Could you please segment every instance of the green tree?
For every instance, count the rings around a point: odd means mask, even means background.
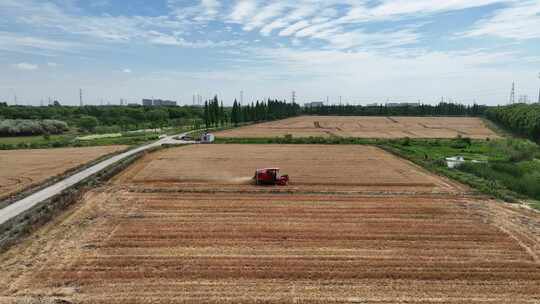
[[[96,131],[95,130],[99,123],[96,117],[92,116],[84,115],[79,120],[79,126],[82,130],[90,132]]]
[[[162,126],[166,123],[169,118],[169,114],[166,110],[162,109],[156,109],[149,111],[146,115],[148,120],[152,123],[153,127],[158,127]]]

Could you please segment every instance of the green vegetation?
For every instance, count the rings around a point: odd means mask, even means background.
[[[57,120],[40,120],[18,119],[6,119],[4,120],[0,120],[0,136],[27,136],[31,135],[54,134],[60,134],[68,130],[68,126],[65,122]]]
[[[267,99],[269,100],[266,102],[259,102],[253,103],[243,106],[235,100],[232,107],[230,120],[233,125],[237,125],[248,122],[257,122],[274,120],[297,116],[302,114],[302,110],[298,104],[294,103],[288,103],[280,101]]]
[[[486,112],[486,116],[491,120],[501,125],[511,131],[522,136],[524,136],[540,144],[540,104],[536,104],[516,104],[491,108]]]
[[[352,145],[365,144],[377,144],[386,142],[386,140],[345,137],[294,137],[291,135],[287,135],[283,137],[257,138],[225,138],[217,137],[215,143],[222,144],[326,144],[330,145],[335,144],[348,144]]]
[[[268,101],[264,102],[257,101],[254,103],[242,105],[235,100],[231,109],[224,109],[223,102],[219,103],[217,96],[216,95],[212,101],[205,102],[204,111],[204,118],[205,126],[208,128],[228,125],[229,123],[237,126],[240,124],[250,122],[260,122],[281,119],[296,116],[301,114],[301,109],[299,105],[294,103],[289,103],[282,101],[268,99]]]
[[[58,106],[33,107],[29,106],[14,106],[0,107],[0,120],[5,119],[24,119],[37,120],[54,119],[64,121],[72,128],[87,132],[92,132],[97,131],[101,127],[115,127],[119,131],[133,130],[169,126],[181,127],[194,124],[202,121],[203,115],[203,108],[191,106],[173,107],[154,107],[132,106],[85,106],[81,107],[56,105]],[[111,133],[108,129],[103,133]]]
[[[102,146],[107,145],[139,145],[151,141],[157,140],[159,135],[155,133],[124,133],[119,136],[113,136],[91,135],[79,138],[74,134],[43,136],[19,137],[0,137],[0,150],[25,149],[42,149],[49,148],[72,147]]]
[[[408,159],[433,171],[450,177],[468,185],[484,193],[492,195],[510,202],[529,199],[540,201],[540,147],[532,142],[521,139],[504,139],[488,141],[484,140],[471,140],[464,138],[458,138],[451,140],[407,140],[389,141],[379,146]],[[447,168],[444,158],[457,155],[465,157],[466,163],[456,169]],[[539,202],[531,202],[533,207],[540,208]]]
[[[154,138],[160,133],[174,134],[177,130],[187,130],[200,129],[203,124],[208,128],[226,128],[252,122],[259,122],[299,115],[301,110],[299,105],[273,100],[242,105],[236,102],[232,108],[226,108],[216,95],[211,101],[207,101],[204,107],[190,106],[177,107],[173,106],[152,107],[138,106],[62,106],[58,103],[52,106],[41,107],[19,106],[10,106],[6,104],[0,107],[0,137],[0,149],[48,148],[53,147],[79,146],[113,144],[139,144]],[[155,135],[148,135],[144,132],[129,133],[135,130],[150,130],[156,130]],[[65,132],[65,136],[53,136]],[[43,137],[36,137],[30,135],[43,135]],[[25,137],[7,137],[27,135]],[[96,134],[105,134],[97,137]]]
[[[78,140],[83,141],[84,141],[100,139],[109,138],[116,138],[121,137],[124,135],[121,133],[111,133],[109,134],[99,134],[89,135],[75,138]]]
[[[81,130],[89,132],[94,132],[96,128],[99,124],[99,122],[96,117],[85,115],[84,115],[79,119],[78,124],[81,129]]]

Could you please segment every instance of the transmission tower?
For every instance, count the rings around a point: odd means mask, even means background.
[[[515,102],[515,84],[513,81],[510,95],[509,103],[511,104],[514,104]]]
[[[83,90],[81,89],[79,89],[80,101],[80,107],[83,107]]]
[[[240,91],[240,104],[243,105],[244,95],[244,91],[242,91],[244,90]]]
[[[294,90],[292,93],[292,103],[295,103],[296,101],[296,93]]]
[[[538,101],[539,105],[540,103],[540,89],[539,87]],[[540,74],[539,72],[538,77],[540,80]]]

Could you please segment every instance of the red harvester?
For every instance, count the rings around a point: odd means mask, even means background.
[[[279,175],[280,168],[265,168],[263,169],[257,169],[253,178],[256,185],[273,185],[286,186],[289,181],[288,175]]]

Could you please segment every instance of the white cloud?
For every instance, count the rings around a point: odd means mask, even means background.
[[[310,24],[309,22],[302,20],[291,25],[283,30],[279,33],[279,36],[289,36],[304,28],[308,27]]]
[[[221,6],[221,4],[216,0],[201,0],[201,4],[203,8],[204,7],[206,11],[206,14],[210,16],[214,16],[218,13]]]
[[[498,10],[492,17],[482,20],[476,23],[471,30],[462,35],[469,37],[480,36],[490,36],[520,40],[540,38],[540,2],[535,0],[530,0],[515,3],[509,7]]]
[[[167,16],[157,16],[153,17],[143,16],[115,16],[107,15],[95,16],[75,15],[69,14],[60,7],[53,3],[30,0],[2,0],[0,3],[0,17],[14,22],[19,24],[23,24],[37,28],[46,28],[60,30],[67,33],[95,38],[105,41],[124,42],[131,41],[135,39],[147,39],[149,35],[152,31],[181,31],[186,25],[184,22],[170,18]]]
[[[380,5],[373,7],[357,6],[350,10],[348,14],[344,17],[344,21],[357,21],[384,20],[400,18],[417,17],[424,15],[477,7],[498,3],[504,3],[514,0],[441,0],[437,1],[415,0],[384,0]]]
[[[275,2],[263,8],[260,11],[247,21],[243,28],[247,31],[250,31],[254,29],[265,25],[268,21],[280,16],[283,11],[286,7],[283,3],[279,2]]]
[[[47,62],[47,66],[50,67],[55,68],[53,67],[58,67],[58,64],[54,62]]]
[[[12,65],[19,70],[29,71],[36,70],[39,68],[38,65],[33,64],[24,62],[23,62]]]
[[[128,68],[126,68],[121,71],[124,73],[132,73],[132,70]]]
[[[235,22],[240,22],[244,20],[251,15],[252,15],[255,10],[256,10],[257,6],[256,2],[252,0],[240,0],[234,7],[231,14],[230,13],[229,19]]]
[[[61,41],[42,38],[13,33],[5,32],[0,31],[0,50],[14,52],[31,53],[31,52],[35,53],[41,51],[42,54],[49,54],[52,52],[72,52],[78,50],[81,46],[81,44],[76,42]]]
[[[150,43],[158,45],[163,45],[184,47],[195,48],[212,48],[234,46],[243,44],[246,42],[239,40],[233,40],[213,41],[209,40],[197,41],[188,41],[183,38],[172,35],[168,35],[159,33],[153,33],[154,37],[150,38],[149,41]]]

